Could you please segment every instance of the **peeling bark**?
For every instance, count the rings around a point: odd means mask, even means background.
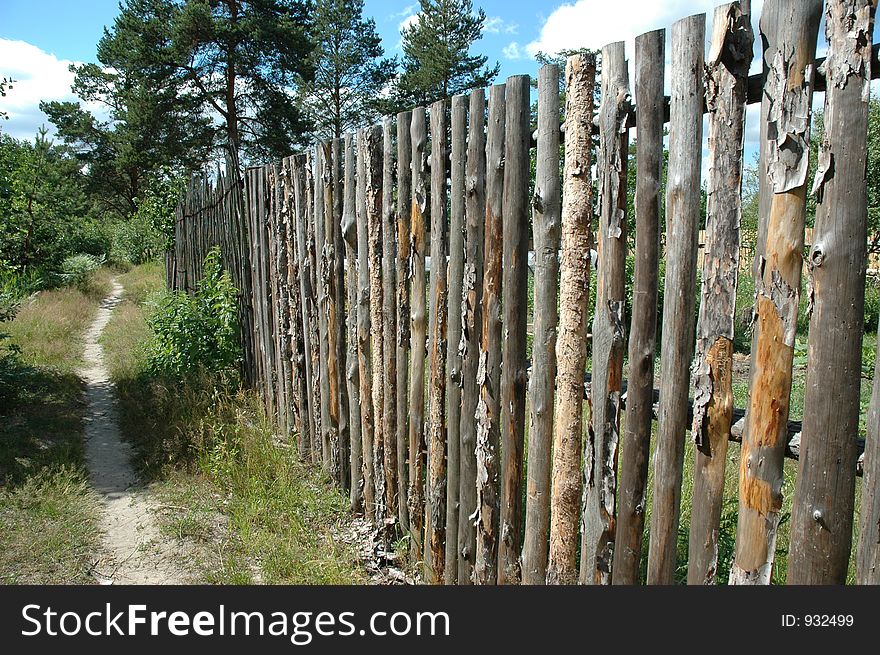
[[[620,421],[620,399],[625,338],[623,323],[626,268],[626,204],[628,140],[627,119],[631,105],[627,64],[623,41],[602,48],[602,104],[599,110],[598,186],[600,211],[598,249],[598,272],[595,315],[593,325],[591,423],[585,447],[583,525],[579,579],[582,584],[610,584],[615,534],[615,503],[617,487],[617,461]]]
[[[409,485],[410,555],[413,562],[421,561],[423,549],[425,444],[425,369],[427,334],[425,255],[426,239],[425,215],[428,209],[427,170],[427,132],[425,107],[413,110],[411,128],[412,203],[410,244],[411,316],[411,372],[409,418]]]
[[[343,491],[349,491],[351,483],[350,458],[350,446],[349,403],[347,379],[346,316],[345,249],[342,231],[344,203],[342,169],[343,162],[342,139],[335,139],[332,143],[332,226],[334,261],[333,279],[335,291],[336,334],[335,338],[337,369],[338,459],[340,486]]]
[[[538,76],[538,120],[535,191],[532,203],[535,258],[534,291],[534,331],[533,364],[530,385],[531,407],[528,452],[528,470],[524,542],[522,560],[522,582],[526,584],[544,584],[546,576],[550,512],[550,475],[556,372],[556,341],[558,314],[558,292],[561,204],[560,170],[559,163],[560,131],[559,67],[552,64],[541,67]]]
[[[428,477],[425,525],[425,542],[424,569],[426,582],[437,585],[443,581],[445,560],[446,512],[446,376],[447,298],[446,234],[448,219],[447,209],[446,176],[447,137],[446,102],[441,100],[431,106],[431,280],[430,289],[431,333],[429,347],[429,382],[427,442],[428,446]]]
[[[476,508],[476,407],[479,397],[477,382],[482,314],[484,224],[486,208],[485,94],[482,89],[474,89],[470,96],[465,193],[466,230],[465,237],[465,258],[461,297],[462,336],[459,345],[462,362],[462,402],[460,426],[460,475],[458,549],[458,584],[472,584],[476,547],[476,527],[474,520]]]
[[[690,383],[689,371],[694,349],[694,310],[696,279],[696,260],[700,213],[700,182],[702,147],[705,15],[701,14],[677,21],[672,28],[672,49],[669,155],[667,191],[667,247],[661,346],[660,401],[656,448],[654,459],[653,495],[647,581],[651,584],[669,584],[673,583],[676,564],[685,433],[687,429],[688,394]]]
[[[313,464],[321,464],[323,452],[323,433],[321,405],[321,379],[318,295],[318,265],[314,217],[315,207],[314,150],[306,154],[305,166],[306,178],[306,203],[304,217],[306,229],[307,270],[309,278],[309,292],[308,305],[311,351],[310,355],[312,375],[312,410],[314,418],[314,425],[311,456]]]
[[[357,178],[356,203],[358,270],[357,309],[357,346],[362,444],[362,476],[364,480],[364,514],[371,521],[375,520],[377,499],[374,470],[373,438],[375,417],[371,400],[373,380],[370,333],[370,281],[368,255],[369,243],[366,190],[367,186],[366,147],[366,138],[365,129],[357,133]]]
[[[711,48],[706,70],[706,96],[709,113],[709,165],[706,238],[695,359],[692,369],[694,390],[692,433],[697,446],[689,543],[688,584],[715,584],[718,562],[718,539],[723,498],[728,439],[732,421],[733,405],[732,383],[734,322],[740,246],[741,193],[748,75],[754,39],[750,19],[738,1],[716,8]]]
[[[858,430],[860,407],[861,338],[863,334],[867,236],[867,142],[872,33],[877,0],[828,0],[826,7],[826,32],[830,48],[826,63],[825,130],[820,149],[820,167],[814,187],[819,196],[811,251],[809,257],[813,292],[800,464],[792,508],[791,542],[787,580],[789,584],[845,584],[852,542],[855,483],[856,446],[850,435]]]
[[[626,395],[625,433],[621,445],[618,509],[613,565],[613,583],[633,585],[639,582],[647,493],[648,462],[653,421],[653,380],[657,321],[658,263],[660,248],[660,184],[662,169],[664,122],[663,111],[663,90],[665,51],[665,29],[640,35],[636,40],[636,104],[638,109],[639,135],[636,146],[637,152],[635,211],[635,261],[632,316],[629,344],[629,385]]]
[[[396,344],[397,370],[397,416],[396,435],[398,491],[398,518],[402,535],[409,532],[408,476],[408,447],[409,425],[407,420],[409,401],[410,306],[409,292],[410,284],[410,216],[412,200],[411,167],[412,148],[410,132],[412,112],[403,112],[397,115],[397,154],[398,158],[397,209],[397,252],[396,271],[397,293],[397,340]]]
[[[563,179],[561,284],[560,291],[560,323],[556,357],[558,364],[552,476],[550,540],[547,579],[548,584],[571,584],[576,581],[578,524],[582,479],[580,467],[583,424],[584,378],[586,358],[590,264],[592,204],[591,171],[591,143],[595,58],[591,55],[576,55],[567,59],[566,74],[565,158]]]
[[[368,233],[367,254],[369,265],[369,287],[372,384],[371,394],[374,420],[373,431],[373,457],[375,496],[375,522],[380,526],[384,523],[387,513],[386,480],[384,463],[384,387],[386,380],[384,372],[383,312],[382,244],[383,194],[383,136],[381,126],[376,125],[366,129],[365,142],[366,213]]]
[[[444,585],[456,584],[458,577],[458,535],[460,480],[460,433],[462,390],[462,358],[460,344],[462,337],[462,321],[461,302],[463,285],[465,216],[465,152],[467,136],[467,97],[462,95],[452,97],[451,124],[451,139],[449,253],[447,308],[448,324],[446,384],[448,399],[447,435],[446,535],[444,574]]]
[[[821,0],[793,2],[776,1],[765,4],[760,29],[770,47],[764,54],[768,69],[764,95],[767,101],[765,139],[762,156],[769,182],[762,190],[759,260],[755,268],[757,320],[754,329],[750,400],[741,452],[739,512],[735,559],[730,574],[730,584],[770,584],[782,501],[783,468],[792,374],[794,332],[802,264],[810,112],[814,58],[822,5]]]
[[[383,427],[386,518],[392,522],[398,519],[397,440],[397,374],[396,277],[395,264],[397,256],[396,231],[396,215],[393,194],[393,186],[395,167],[393,142],[395,121],[390,116],[383,119],[383,176],[382,199],[382,269],[383,319],[382,329],[383,349],[383,382],[384,396]]]
[[[501,323],[502,249],[502,202],[503,198],[505,109],[505,85],[493,85],[490,90],[487,144],[487,200],[485,214],[485,268],[482,299],[483,315],[481,346],[477,374],[479,397],[475,413],[476,423],[476,549],[474,580],[475,584],[495,584],[497,579],[498,532],[499,508],[498,454],[500,431]]]

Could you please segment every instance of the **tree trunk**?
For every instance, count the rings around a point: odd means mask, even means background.
[[[448,400],[447,431],[446,541],[445,548],[444,583],[448,585],[457,583],[458,556],[457,552],[460,482],[460,434],[462,391],[462,353],[461,349],[462,327],[461,301],[462,295],[464,266],[465,196],[465,153],[467,138],[467,96],[457,95],[452,98],[451,123],[451,181],[449,237],[448,297],[447,302],[448,324],[448,346],[446,381]]]
[[[547,580],[548,584],[573,584],[576,580],[579,512],[582,485],[581,452],[583,425],[584,378],[586,363],[590,265],[592,206],[591,165],[593,106],[593,91],[595,79],[595,59],[593,55],[584,54],[569,57],[566,68],[565,149],[562,216],[562,241],[559,332],[556,355],[558,366],[556,385],[557,403],[555,419],[552,476],[550,541]]]
[[[460,425],[460,448],[458,548],[458,584],[472,584],[476,550],[476,527],[474,520],[476,509],[476,425],[475,414],[479,393],[476,380],[478,370],[482,313],[484,225],[486,210],[485,92],[481,89],[474,89],[470,96],[465,192],[465,257],[461,301],[462,329],[461,349],[462,365],[462,401]]]
[[[666,222],[667,226],[667,246],[661,350],[660,399],[656,449],[654,457],[654,481],[648,566],[648,584],[672,584],[676,566],[684,445],[687,419],[690,367],[694,346],[694,315],[698,237],[700,218],[700,183],[702,150],[704,50],[705,46],[705,15],[701,14],[677,21],[672,27],[672,93],[670,102],[669,157]]]
[[[852,542],[855,481],[856,445],[852,435],[858,431],[860,408],[861,343],[863,334],[867,235],[867,138],[875,0],[828,0],[826,7],[826,31],[829,47],[825,70],[828,89],[825,96],[824,133],[818,156],[818,168],[813,188],[817,203],[813,240],[807,261],[811,312],[809,346],[800,461],[792,511],[791,542],[787,584],[845,584]]]
[[[550,475],[556,371],[556,340],[558,316],[558,296],[561,202],[560,171],[559,163],[560,131],[559,67],[552,64],[541,67],[538,76],[538,119],[535,192],[532,201],[535,260],[534,281],[534,334],[530,396],[531,407],[528,452],[528,472],[524,542],[522,560],[522,583],[544,585],[547,565],[550,498]]]
[[[733,340],[740,243],[741,195],[748,72],[752,56],[753,38],[750,16],[737,1],[716,8],[706,79],[706,102],[709,112],[709,175],[707,185],[707,212],[701,302],[697,327],[696,353],[693,368],[694,399],[692,432],[696,445],[693,499],[689,539],[688,584],[714,584],[718,566],[718,542],[724,490],[726,460],[733,408]]]
[[[334,278],[336,330],[335,339],[337,367],[338,459],[341,488],[349,492],[351,483],[350,460],[350,443],[349,404],[347,378],[345,257],[345,246],[342,232],[343,210],[343,169],[342,139],[338,138],[332,142],[332,242],[333,246],[332,273]]]
[[[396,349],[397,385],[397,415],[396,436],[398,491],[398,516],[401,534],[408,534],[410,528],[408,494],[408,441],[409,425],[407,420],[409,400],[410,318],[410,218],[412,199],[411,168],[412,148],[410,131],[412,112],[400,112],[397,117],[397,172],[398,176],[397,193],[397,261],[396,268],[397,296],[397,345]]]
[[[502,204],[504,192],[505,85],[493,85],[490,90],[487,144],[487,199],[485,219],[485,268],[483,292],[483,317],[480,359],[477,372],[479,395],[475,416],[477,425],[476,440],[476,514],[477,530],[474,580],[476,584],[495,584],[497,576],[499,506],[498,454],[500,427],[501,323],[502,247]]]
[[[427,434],[428,454],[428,480],[425,525],[425,545],[424,568],[426,581],[436,585],[443,581],[445,558],[446,480],[446,392],[447,291],[446,233],[448,220],[447,208],[446,177],[447,138],[446,100],[434,102],[431,108],[431,268],[430,282],[431,310],[429,353],[429,410]]]
[[[631,327],[629,341],[629,373],[624,438],[621,446],[618,509],[613,565],[613,584],[630,585],[639,583],[647,493],[648,466],[653,419],[653,393],[657,322],[658,262],[660,247],[660,182],[662,175],[664,120],[664,102],[665,30],[657,30],[639,36],[636,40],[636,101],[639,137],[636,142],[635,241],[635,257]]]
[[[411,367],[409,417],[409,513],[411,542],[410,553],[413,562],[420,561],[423,556],[425,437],[425,367],[427,334],[425,252],[426,242],[425,214],[428,208],[427,171],[427,132],[425,107],[413,109],[411,128],[412,203],[410,245],[411,281]]]
[[[598,184],[600,212],[598,243],[598,275],[592,337],[591,425],[588,432],[584,458],[584,509],[579,581],[584,584],[610,584],[615,534],[615,502],[617,486],[616,472],[619,439],[622,372],[625,341],[624,318],[626,271],[626,205],[628,142],[627,121],[631,105],[627,64],[623,41],[602,48],[602,103],[599,114],[599,140]]]
[[[767,142],[762,151],[767,171],[767,183],[762,203],[759,245],[764,244],[756,265],[756,295],[750,397],[740,461],[739,508],[735,560],[730,573],[730,584],[770,584],[782,501],[783,470],[801,276],[809,144],[809,114],[812,100],[813,68],[822,4],[821,0],[767,0],[761,20],[761,31],[766,43],[776,44],[765,50],[765,60],[769,68],[763,90],[769,103],[766,129],[762,126]]]
[[[508,78],[506,86],[505,150],[503,216],[503,239],[504,338],[502,343],[501,410],[501,497],[498,566],[498,584],[519,583],[522,540],[523,502],[522,494],[525,429],[527,373],[526,362],[526,337],[528,317],[528,264],[529,230],[528,202],[530,155],[530,82],[528,74]]]

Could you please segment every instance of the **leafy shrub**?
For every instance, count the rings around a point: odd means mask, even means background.
[[[91,281],[93,274],[104,264],[104,256],[98,256],[82,253],[65,258],[62,264],[59,276],[64,283],[73,286],[82,291],[86,291]]]
[[[236,298],[238,291],[234,286],[228,273],[222,269],[219,248],[213,248],[206,257],[204,275],[194,296],[179,292],[167,293],[157,300],[149,323],[155,335],[148,349],[148,367],[154,374],[184,377],[200,370],[219,372],[233,369],[239,360],[238,320]]]
[[[139,265],[156,258],[165,251],[164,236],[156,230],[150,220],[138,212],[128,219],[115,224],[111,237],[110,256],[115,263]]]
[[[866,282],[865,302],[864,313],[864,329],[865,333],[872,334],[877,331],[878,321],[880,317],[880,279],[875,275],[869,275]]]

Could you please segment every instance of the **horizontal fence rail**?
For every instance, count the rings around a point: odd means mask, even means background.
[[[260,393],[281,437],[295,442],[299,456],[321,468],[387,543],[405,536],[410,560],[429,584],[669,584],[765,584],[782,580],[779,553],[786,551],[788,583],[880,583],[880,357],[876,363],[865,437],[859,433],[867,248],[866,141],[870,81],[880,75],[877,47],[872,46],[875,4],[869,0],[766,0],[755,35],[749,1],[742,0],[638,37],[633,54],[620,42],[539,71],[536,115],[531,110],[528,75],[420,107],[274,163],[240,171],[235,160],[211,177],[194,178],[177,211],[174,249],[167,254],[168,287],[192,293],[197,287],[207,251],[217,245],[239,291],[243,380]],[[746,106],[760,102],[759,220],[756,243],[746,249],[740,231]],[[795,362],[798,310],[804,304],[809,314],[803,417],[791,417],[792,384],[803,372]],[[813,179],[809,179],[812,96],[825,92],[824,130]],[[743,309],[753,312],[748,376],[734,354],[734,326]],[[737,307],[737,286],[750,276],[756,292],[750,308]],[[749,77],[755,39],[764,42],[763,72]],[[824,11],[828,56],[814,59]],[[816,198],[816,227],[805,230],[808,194]],[[782,490],[795,481],[789,526]],[[665,196],[662,192],[664,130],[669,134]],[[733,394],[747,379],[748,400],[736,408]],[[639,125],[635,159],[629,156],[631,129]],[[632,216],[627,201],[628,181],[636,182]]]

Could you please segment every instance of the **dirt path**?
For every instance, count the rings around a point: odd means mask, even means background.
[[[104,363],[103,349],[98,341],[111,316],[113,309],[119,304],[123,288],[114,277],[112,293],[102,303],[94,321],[85,335],[84,368],[79,372],[86,384],[87,409],[85,419],[86,459],[93,486],[102,498],[103,510],[101,518],[105,556],[94,568],[95,575],[102,584],[181,584],[186,582],[186,575],[176,566],[173,544],[162,536],[154,519],[155,505],[146,488],[142,487],[130,463],[132,447],[122,439],[118,425],[114,390]]]

